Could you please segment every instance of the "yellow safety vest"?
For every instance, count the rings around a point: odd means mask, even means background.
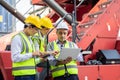
[[[37,32],[32,38],[32,40],[34,44],[37,43],[39,46],[39,50],[40,52],[44,52],[45,51],[45,47],[46,39],[45,41],[46,37],[42,37],[41,33],[40,36]],[[39,58],[39,57],[35,59],[36,64],[40,63],[42,58]],[[35,45],[35,46],[36,46],[37,45]]]
[[[43,37],[40,35],[39,36],[37,32],[32,38],[33,42],[36,42],[37,41],[39,45],[39,50],[42,52],[46,51],[45,50],[45,38],[41,38]]]
[[[13,66],[12,70],[12,74],[15,76],[19,76],[28,75],[32,75],[36,74],[35,66],[35,62],[34,58],[31,58],[27,60],[22,62],[15,62],[11,65]],[[26,35],[22,32],[21,32],[17,35],[20,35],[22,39],[23,47],[23,52],[22,50],[21,54],[25,54],[27,51],[27,53],[31,53],[31,52],[35,51],[34,45],[31,45],[31,44]]]
[[[65,70],[64,65],[59,65],[57,66],[51,66],[51,69],[53,78],[56,77],[63,76],[65,74]],[[76,61],[72,60],[74,61],[69,62],[71,63],[66,64],[67,68],[69,74],[78,74],[78,70],[77,66]],[[68,41],[67,40],[64,47],[68,48],[71,47],[71,48],[74,47],[73,43]],[[54,48],[54,50],[60,50],[58,46],[54,40],[51,44],[53,44]],[[59,54],[55,56],[57,57],[55,58],[58,58]],[[70,47],[70,45],[71,45],[71,46]],[[73,54],[74,54],[74,53],[73,52]]]

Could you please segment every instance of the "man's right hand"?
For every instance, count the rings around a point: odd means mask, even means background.
[[[63,65],[68,63],[72,61],[72,57],[68,57],[64,60],[62,60],[58,61],[56,65]]]
[[[40,57],[44,55],[40,52],[38,51],[37,51],[36,51],[32,53],[32,56],[39,56]]]

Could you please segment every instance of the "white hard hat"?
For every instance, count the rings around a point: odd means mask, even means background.
[[[67,29],[68,30],[69,29],[67,24],[63,21],[62,21],[57,25],[56,29]]]

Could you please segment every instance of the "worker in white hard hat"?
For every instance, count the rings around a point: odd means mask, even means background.
[[[59,40],[62,42],[66,41],[66,39],[68,32],[68,25],[64,22],[63,21],[59,23],[56,28],[57,30],[56,35],[57,33],[58,39]]]
[[[79,80],[78,75],[78,70],[77,66],[76,61],[72,60],[72,58],[70,57],[68,57],[64,60],[59,60],[61,61],[57,60],[57,59],[60,53],[59,53],[54,57],[50,56],[48,59],[50,60],[52,75],[52,76],[54,79],[55,80]],[[76,44],[70,41],[66,40],[66,39],[68,32],[69,29],[67,24],[65,24],[67,23],[63,21],[59,23],[56,28],[56,32],[58,39],[52,42],[49,42],[47,46],[47,50],[50,51],[58,50],[59,52],[61,49],[61,47],[70,48],[78,48]],[[81,56],[80,54],[78,58],[81,58]],[[83,56],[82,59],[80,60],[83,60]]]
[[[31,37],[32,36],[36,33],[37,33],[38,30],[42,28],[41,27],[40,18],[39,17],[34,15],[31,15],[27,17],[24,22],[25,22],[24,30],[20,32],[12,38],[11,45],[11,50],[12,66],[12,75],[14,76],[15,80],[35,80],[36,70],[36,63],[38,59],[35,58],[38,57],[38,58],[43,56],[43,53],[39,51],[35,50],[35,45],[34,45],[32,40]]]

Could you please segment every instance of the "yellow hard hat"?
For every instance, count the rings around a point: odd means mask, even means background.
[[[50,29],[53,28],[53,25],[51,20],[49,19],[51,18],[45,17],[41,18],[40,17],[40,22],[41,26],[45,26],[43,27],[48,28]]]
[[[36,26],[38,28],[42,28],[39,26],[41,26],[39,22],[40,22],[40,18],[37,16],[33,15],[29,15],[25,20],[25,23],[31,24]]]

